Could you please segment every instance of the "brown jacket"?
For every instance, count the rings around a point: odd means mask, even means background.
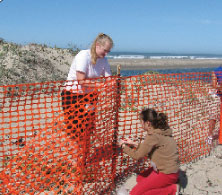
[[[179,160],[177,148],[177,145],[175,141],[172,136],[172,131],[171,129],[163,130],[159,129],[155,129],[151,128],[148,132],[147,136],[146,136],[144,141],[140,144],[136,150],[131,148],[126,145],[123,150],[123,151],[131,157],[137,160],[138,160],[148,155],[149,159],[154,162],[158,170],[158,171],[162,172],[166,174],[169,174],[178,172],[179,168]]]

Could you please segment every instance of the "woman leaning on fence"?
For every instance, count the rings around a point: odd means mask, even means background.
[[[89,136],[95,128],[95,114],[94,109],[96,105],[97,101],[97,92],[96,92],[99,87],[104,85],[104,83],[98,82],[90,79],[94,78],[98,78],[102,76],[106,77],[111,76],[111,72],[109,63],[105,56],[109,53],[113,46],[113,42],[111,38],[107,34],[100,33],[96,38],[92,44],[91,49],[85,50],[81,50],[74,58],[70,68],[68,76],[65,90],[62,91],[62,104],[65,118],[66,128],[67,135],[79,142],[84,148],[86,154],[90,143]]]
[[[124,153],[137,160],[147,156],[150,158],[152,167],[137,176],[137,183],[130,193],[130,195],[153,194],[166,194],[173,195],[176,193],[177,187],[176,183],[178,179],[179,175],[179,160],[176,141],[175,143],[172,135],[172,131],[168,125],[167,116],[163,113],[159,113],[154,110],[149,108],[143,110],[140,114],[140,118],[142,127],[147,133],[144,141],[138,145],[133,142],[129,139],[125,140],[120,140],[119,144],[122,148]],[[136,146],[136,150],[132,148],[132,146]]]

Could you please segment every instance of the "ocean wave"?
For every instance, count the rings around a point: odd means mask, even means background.
[[[209,60],[214,59],[222,59],[222,57],[197,57],[194,59],[201,59],[205,60],[206,59],[211,59]]]
[[[222,59],[222,57],[206,57],[192,56],[150,56],[149,59],[197,59],[202,60],[200,59],[204,60],[209,59],[209,60],[214,59]]]
[[[108,55],[107,58],[118,59],[145,59],[145,56],[143,55],[117,55],[111,56],[113,55]]]
[[[151,56],[148,58],[153,59],[195,59],[195,56]]]

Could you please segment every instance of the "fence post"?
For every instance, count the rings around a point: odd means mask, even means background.
[[[113,149],[112,166],[112,172],[114,180],[114,185],[115,187],[116,173],[116,165],[117,155],[116,157],[117,153],[117,146],[118,132],[118,128],[119,114],[120,100],[121,88],[120,71],[121,66],[119,64],[117,67],[117,85],[116,94],[117,92],[116,97],[116,107],[115,111],[116,109],[115,118],[115,125],[113,137]]]
[[[220,123],[219,136],[219,144],[222,144],[222,97],[220,97]]]

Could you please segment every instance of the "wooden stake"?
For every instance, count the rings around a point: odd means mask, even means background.
[[[121,65],[117,65],[117,75],[120,76]]]

